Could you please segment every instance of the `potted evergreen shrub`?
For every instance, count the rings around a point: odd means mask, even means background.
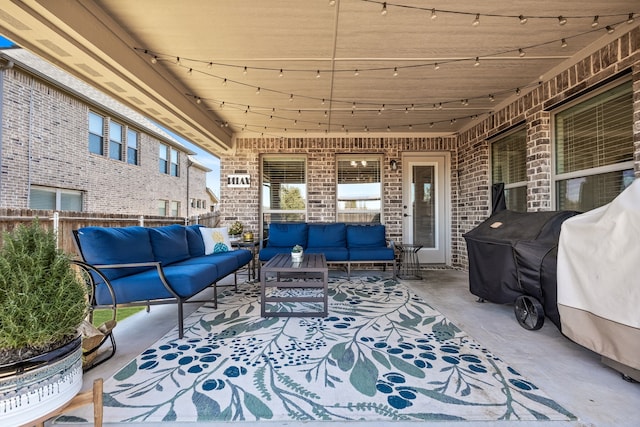
[[[3,233],[3,242],[0,251],[0,425],[20,425],[45,415],[68,402],[77,394],[82,385],[82,338],[77,331],[88,312],[87,289],[70,264],[70,257],[57,248],[54,232],[43,228],[37,219],[28,225],[19,225],[10,233]]]

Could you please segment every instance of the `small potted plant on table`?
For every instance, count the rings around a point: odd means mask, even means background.
[[[299,262],[302,260],[303,254],[303,247],[299,245],[296,245],[292,248],[291,253],[292,261],[295,262]]]

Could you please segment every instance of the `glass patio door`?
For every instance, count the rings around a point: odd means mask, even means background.
[[[447,216],[446,173],[447,158],[442,155],[436,156],[405,157],[403,171],[403,243],[423,245],[417,254],[421,264],[447,264],[447,253],[448,229],[450,222]]]

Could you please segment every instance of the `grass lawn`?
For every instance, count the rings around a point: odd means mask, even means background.
[[[109,309],[96,309],[93,314],[93,323],[96,327],[100,325],[104,322],[112,318],[112,311]],[[118,322],[140,311],[145,310],[145,307],[126,307],[122,308],[117,309],[116,319]]]

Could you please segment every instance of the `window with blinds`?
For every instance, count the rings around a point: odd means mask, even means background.
[[[555,128],[555,182],[557,209],[567,209],[585,211],[598,207],[610,202],[616,196],[633,181],[633,92],[630,80],[595,95],[556,114],[554,122]]]
[[[293,222],[306,220],[307,190],[306,157],[298,157],[264,156],[262,160],[261,187],[261,206],[263,222],[262,226],[264,231],[268,230],[268,225],[272,222]]]
[[[337,187],[336,191],[337,199],[337,222],[368,222],[380,223],[382,214],[382,191],[381,168],[382,156],[352,155],[339,155],[337,159]]]
[[[63,211],[74,211],[78,212],[82,211],[82,192],[73,190],[62,189],[38,186],[31,186],[29,204],[30,209],[54,210]]]
[[[527,210],[527,200],[526,195],[527,181],[526,170],[526,128],[523,126],[515,130],[492,141],[491,146],[491,159],[492,183],[505,183],[505,198],[508,209],[523,212]]]

